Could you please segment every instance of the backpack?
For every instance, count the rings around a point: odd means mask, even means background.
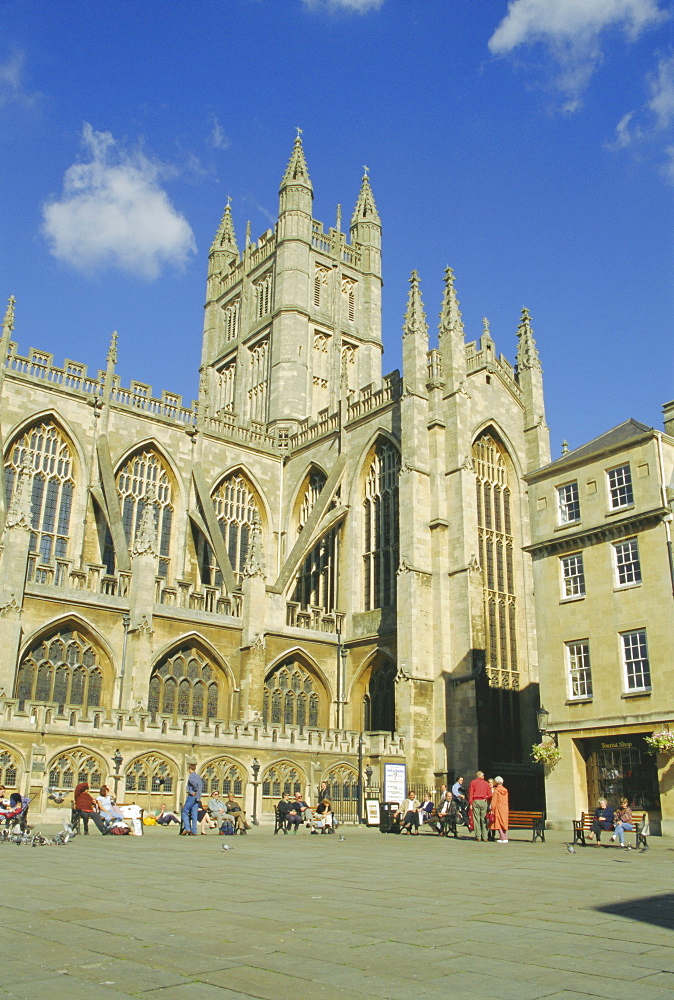
[[[235,835],[235,826],[233,822],[229,820],[225,819],[223,821],[219,831],[219,835]]]
[[[130,835],[131,831],[127,826],[121,824],[113,826],[109,832],[113,835]]]

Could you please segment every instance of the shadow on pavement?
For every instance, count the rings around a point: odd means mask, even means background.
[[[612,914],[634,920],[645,922],[674,930],[674,892],[661,895],[655,895],[629,901],[623,901],[604,906],[595,907],[596,911]]]

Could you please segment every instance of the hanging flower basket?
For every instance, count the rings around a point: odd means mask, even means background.
[[[669,756],[674,756],[674,734],[667,729],[663,730],[649,737],[645,737],[644,740],[648,747],[650,752],[654,754],[660,753]]]
[[[562,751],[552,743],[541,743],[532,745],[531,756],[536,763],[542,763],[547,772],[551,771],[562,758]]]

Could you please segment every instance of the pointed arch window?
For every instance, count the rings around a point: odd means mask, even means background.
[[[150,678],[148,696],[148,712],[153,716],[159,714],[172,715],[174,723],[180,717],[200,718],[207,722],[213,718],[219,718],[218,709],[225,706],[225,682],[221,671],[208,661],[196,647],[186,646],[164,658],[153,670]]]
[[[400,469],[400,459],[397,449],[389,442],[380,442],[377,446],[366,480],[363,506],[364,524],[364,610],[394,606],[396,602],[396,574],[399,558],[398,495],[398,480]]]
[[[18,758],[15,753],[8,748],[0,746],[0,783],[7,788],[15,788],[17,784],[18,773],[19,769],[18,764]]]
[[[13,446],[5,463],[6,502],[8,509],[15,488],[19,471],[27,460],[33,473],[32,490],[30,552],[38,555],[41,563],[50,563],[59,558],[65,558],[67,554],[75,484],[73,476],[73,459],[70,447],[60,429],[52,422],[46,420],[26,431]]]
[[[254,284],[255,302],[255,314],[257,319],[260,319],[271,311],[272,305],[272,293],[273,281],[272,272],[270,271]]]
[[[265,725],[307,725],[311,728],[318,728],[320,719],[320,699],[316,684],[306,668],[291,658],[275,668],[265,679],[263,709],[263,720]]]
[[[476,440],[472,451],[476,476],[479,556],[482,569],[487,631],[487,652],[488,666],[494,673],[493,680],[501,679],[499,671],[517,671],[517,638],[514,624],[516,617],[516,604],[513,563],[514,541],[511,513],[511,495],[505,449],[490,433],[485,433]]]
[[[172,794],[177,779],[176,768],[164,758],[156,754],[146,754],[132,762],[127,768],[125,774],[125,791],[130,792],[146,792],[160,796]]]
[[[249,368],[248,413],[250,420],[260,423],[266,423],[267,417],[267,409],[269,370],[269,338],[267,337],[249,348]]]
[[[240,765],[226,758],[211,762],[199,772],[204,781],[204,792],[211,796],[232,795],[236,797],[243,795],[246,782],[244,772]]]
[[[73,789],[78,783],[86,781],[92,789],[100,787],[107,772],[107,769],[100,759],[82,750],[76,749],[60,754],[52,760],[49,766],[49,787],[62,790]]]
[[[389,661],[383,661],[373,667],[364,701],[364,730],[369,731],[385,731],[394,732],[396,727],[395,710],[395,685],[396,669],[394,664]]]
[[[340,387],[350,393],[356,391],[356,353],[357,349],[355,345],[343,342],[341,352],[341,360]]]
[[[147,501],[148,494],[154,493],[153,502],[157,511],[157,522],[159,557],[158,575],[164,578],[168,578],[170,563],[170,548],[174,509],[172,499],[172,487],[167,468],[154,451],[147,449],[131,457],[120,470],[117,477],[117,488],[122,506],[122,518],[127,544],[132,548]]]
[[[241,474],[237,473],[227,477],[213,495],[213,504],[234,573],[240,583],[246,561],[253,524],[259,516],[259,502],[249,484]],[[221,585],[220,572],[216,570],[214,557],[209,545],[209,557],[211,561],[211,579],[215,580],[217,585]]]
[[[54,703],[60,706],[77,706],[85,709],[101,707],[103,695],[103,670],[98,660],[97,652],[88,640],[74,629],[64,629],[34,643],[24,655],[19,665],[15,685],[15,697],[19,700],[21,711],[26,701]]]
[[[302,792],[307,779],[294,765],[284,762],[278,762],[271,766],[263,773],[262,782],[262,797],[278,800],[285,791],[292,796],[297,792]]]
[[[318,413],[329,405],[330,365],[330,335],[315,330],[312,357],[312,400],[313,416],[317,417]]]

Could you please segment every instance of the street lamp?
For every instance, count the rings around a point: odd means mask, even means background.
[[[359,736],[358,747],[358,782],[357,786],[358,802],[358,822],[362,824],[366,822],[363,813],[363,787],[362,783],[363,767],[363,733],[361,732]]]
[[[549,732],[548,727],[550,713],[541,705],[537,711],[537,724],[541,735],[548,735],[556,747],[558,744],[558,740],[557,733]]]
[[[115,800],[117,799],[118,783],[120,779],[120,771],[123,760],[119,747],[112,758],[115,769],[113,777],[115,787],[114,790]]]
[[[253,809],[252,822],[255,826],[259,825],[257,815],[258,776],[261,765],[255,756],[252,762],[253,780],[254,794]]]

